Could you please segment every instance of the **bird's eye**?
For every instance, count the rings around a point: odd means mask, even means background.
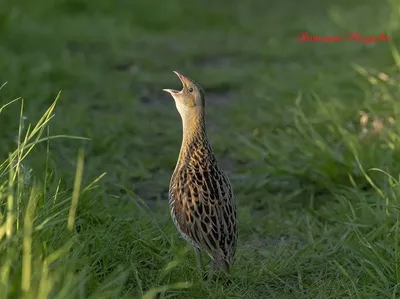
[[[189,92],[193,92],[193,87],[189,87],[188,90]]]

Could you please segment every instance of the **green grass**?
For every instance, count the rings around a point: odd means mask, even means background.
[[[399,214],[400,204],[400,139],[399,68],[400,6],[399,2],[357,1],[292,1],[269,3],[262,1],[164,1],[97,1],[73,0],[32,2],[21,0],[0,3],[0,165],[0,298],[358,298],[400,298]],[[215,281],[202,281],[197,271],[193,251],[178,235],[170,219],[167,201],[169,179],[175,165],[181,141],[181,123],[172,99],[160,89],[181,86],[172,70],[177,70],[199,82],[208,94],[207,117],[210,138],[219,161],[229,174],[235,190],[240,228],[239,244],[229,284],[221,272]],[[298,43],[295,35],[303,30],[315,35],[343,35],[350,31],[368,35],[390,34],[391,43]],[[365,129],[360,123],[363,112],[369,116]]]

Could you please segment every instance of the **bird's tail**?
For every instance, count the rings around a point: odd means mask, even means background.
[[[226,274],[229,274],[230,272],[230,265],[227,261],[223,259],[218,259],[220,260],[216,261],[217,266],[223,270]]]

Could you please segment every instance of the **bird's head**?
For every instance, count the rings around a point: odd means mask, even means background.
[[[203,113],[205,105],[205,97],[204,92],[200,86],[195,82],[191,79],[186,77],[175,71],[174,72],[182,83],[183,87],[181,91],[170,89],[162,89],[171,94],[175,101],[176,107],[182,118],[185,118],[190,115],[193,114]]]

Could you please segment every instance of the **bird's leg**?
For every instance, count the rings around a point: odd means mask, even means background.
[[[209,274],[208,275],[210,279],[212,275],[214,270],[214,261],[215,260],[211,259],[209,270]]]
[[[200,253],[198,249],[194,247],[194,249],[196,257],[197,263],[197,267],[200,274],[201,272],[201,258]]]

